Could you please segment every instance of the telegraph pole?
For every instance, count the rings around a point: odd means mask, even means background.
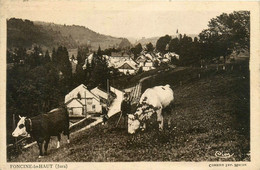
[[[84,95],[85,101],[84,99],[85,102],[85,104],[84,113],[87,118],[87,111],[86,98],[86,92],[85,90]]]
[[[13,114],[13,129],[14,131],[16,127],[15,118],[15,114]],[[16,150],[17,148],[17,139],[16,137],[14,142],[16,142],[14,144]]]
[[[107,97],[108,95],[107,104],[107,108],[109,104],[109,79],[107,79]]]

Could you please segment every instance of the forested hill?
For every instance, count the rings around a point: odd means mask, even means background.
[[[7,21],[7,46],[8,48],[17,47],[23,47],[28,48],[35,44],[39,45],[44,49],[46,48],[51,49],[54,47],[60,46],[65,46],[68,48],[73,48],[77,47],[77,44],[75,40],[74,40],[70,37],[63,36],[59,31],[51,30],[47,31],[41,27],[37,25],[35,25],[32,21],[13,18],[12,18],[8,20]]]
[[[121,42],[124,38],[118,38],[106,35],[100,34],[87,28],[83,26],[73,25],[63,25],[51,23],[41,22],[35,22],[35,26],[36,25],[42,28],[47,31],[56,31],[60,32],[63,36],[72,38],[76,41],[78,45],[90,45],[92,49],[97,50],[100,44],[101,49],[103,49],[111,47],[118,47]]]
[[[83,26],[71,25],[73,26],[42,22],[36,21],[34,22],[27,20],[12,18],[7,21],[8,48],[15,47],[30,47],[34,44],[40,45],[44,48],[52,49],[54,47],[60,46],[65,46],[68,48],[75,48],[81,45],[86,45],[91,46],[92,50],[97,50],[99,46],[103,49],[110,47],[118,47],[121,42],[126,40],[122,38],[118,38],[97,33]]]

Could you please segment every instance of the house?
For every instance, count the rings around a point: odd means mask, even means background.
[[[143,56],[143,54],[138,57],[136,61],[138,61],[136,62],[140,64],[138,66],[139,68],[141,67],[143,71],[148,71],[154,69],[155,69],[154,64],[154,63],[157,59],[156,60],[155,55],[149,53],[145,54]]]
[[[109,67],[112,67],[117,68],[122,65],[125,61],[129,61],[131,58],[131,56],[126,53],[118,52],[112,52],[110,57],[109,55],[107,59]]]
[[[93,61],[94,55],[94,53],[93,53],[91,54],[90,55],[86,57],[84,65],[82,66],[83,70],[85,70],[89,64],[90,67]]]
[[[129,62],[126,62],[124,63],[120,66],[118,68],[119,72],[121,72],[127,75],[132,74],[134,74],[136,71],[138,69]]]
[[[136,66],[137,68],[137,63],[133,60],[133,56],[130,55],[126,53],[124,53],[120,52],[122,53],[117,52],[119,53],[112,52],[111,56],[102,56],[107,59],[108,65],[108,67],[112,67],[117,68],[121,67],[125,62],[127,62],[132,66],[135,68]]]
[[[148,58],[148,59],[153,61],[154,59],[154,57],[149,53],[148,53],[144,55],[146,56],[144,57]]]
[[[148,71],[154,69],[155,69],[154,64],[151,60],[147,60],[146,62],[145,60],[144,66],[142,66],[143,71]]]
[[[165,54],[163,58],[163,60],[167,61],[165,60],[169,61],[168,62],[172,60],[174,58],[178,60],[179,60],[179,55],[173,52],[169,52]]]
[[[82,101],[78,100],[80,99],[74,98],[73,99],[66,103],[65,103],[68,109],[69,116],[81,116],[85,115],[84,112],[84,104],[80,102]]]
[[[101,103],[100,102],[100,98],[87,89],[87,88],[85,85],[81,84],[65,96],[65,104],[67,107],[70,116],[78,115],[79,116],[83,116],[88,113],[101,113],[102,109]]]
[[[111,55],[111,57],[125,57],[123,58],[129,57],[127,58],[131,57],[131,55],[126,53],[127,52],[112,52]]]
[[[74,48],[76,49],[70,49],[66,50],[68,51],[69,58],[74,58],[75,59],[78,53],[78,48]]]
[[[101,89],[97,87],[93,89],[89,92],[91,92],[100,98],[101,102],[105,103],[108,99],[109,95],[108,97],[108,93]]]
[[[70,61],[72,68],[72,73],[75,74],[76,72],[76,68],[78,63],[77,59],[70,59]]]
[[[136,63],[137,62],[139,67],[145,66],[144,65],[144,64],[147,59],[145,56],[146,55],[141,55],[136,59]]]

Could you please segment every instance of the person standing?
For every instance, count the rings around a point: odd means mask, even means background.
[[[104,104],[102,104],[102,110],[103,120],[103,124],[104,126],[107,122],[109,118],[108,115],[108,107]]]
[[[124,124],[123,124],[124,126],[127,125],[127,119],[128,119],[127,115],[130,114],[131,110],[131,107],[129,99],[127,94],[125,93],[123,97],[123,99],[121,105],[121,113],[124,119]]]

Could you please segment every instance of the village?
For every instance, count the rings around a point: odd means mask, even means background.
[[[121,73],[125,75],[133,75],[137,74],[138,70],[149,71],[155,69],[162,64],[170,64],[173,59],[179,60],[179,55],[173,52],[169,52],[163,55],[160,53],[148,52],[145,50],[143,50],[136,60],[135,60],[133,55],[122,52],[112,52],[111,56],[105,55],[101,57],[105,58],[108,64],[108,67],[112,67],[116,69]],[[65,96],[65,104],[68,109],[70,117],[84,117],[91,114],[96,113],[101,113],[102,110],[101,105],[105,103],[106,105],[109,101],[109,95],[112,91],[112,96],[116,97],[114,92],[113,94],[113,90],[109,90],[105,91],[106,90],[96,87],[90,90],[83,84],[81,84]],[[86,57],[85,62],[82,68],[86,69],[87,65],[93,63],[93,52]],[[73,53],[69,53],[70,57],[70,61],[72,65],[77,65],[77,59],[72,58],[72,55],[76,53],[73,50]],[[76,66],[73,67],[76,68]]]

